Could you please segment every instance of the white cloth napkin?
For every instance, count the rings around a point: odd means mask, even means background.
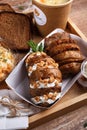
[[[28,128],[28,117],[27,116],[21,117],[7,118],[5,115],[4,117],[0,117],[0,129],[2,130],[4,130],[7,129],[5,130],[9,129],[7,130],[14,129],[24,129]]]
[[[25,112],[22,111],[20,112],[21,116],[19,117],[9,117],[9,112],[10,112],[9,108],[4,106],[0,104],[0,128],[1,130],[5,129],[8,130],[6,129],[10,130],[13,129],[11,130],[16,129],[25,129],[29,127],[29,117],[28,116],[32,115],[39,112],[40,110],[36,108],[29,104],[27,104],[29,109],[29,111]],[[12,90],[0,90],[0,99],[5,96],[7,96],[14,100],[20,101],[22,99],[16,95]]]
[[[8,108],[0,104],[0,128],[1,130],[6,129],[10,130],[11,129],[26,129],[27,128],[29,123],[28,122],[28,113],[26,116],[16,117],[11,117],[13,118],[9,117],[10,118],[7,117],[9,113],[10,112]],[[9,96],[9,92],[11,91],[7,91],[1,90],[0,93],[0,99],[4,96]],[[21,114],[23,113],[20,114],[22,115],[25,113]]]
[[[22,129],[22,128],[26,129],[28,126],[28,116],[15,117],[11,118],[12,117],[8,118],[7,116],[9,112],[10,112],[8,108],[1,105],[0,106],[0,129],[15,129],[13,128],[18,129]],[[22,113],[21,114],[22,116]]]

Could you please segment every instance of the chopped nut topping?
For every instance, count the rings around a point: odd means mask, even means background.
[[[35,99],[38,103],[40,101],[40,97],[38,96],[36,96]]]
[[[54,100],[55,102],[56,97],[54,96],[53,95],[52,100]]]
[[[54,80],[54,76],[50,76],[49,83],[50,83],[54,82],[55,78]]]
[[[52,98],[53,97],[53,93],[50,92],[48,95],[48,98]]]
[[[48,100],[48,96],[47,95],[43,95],[45,100]]]

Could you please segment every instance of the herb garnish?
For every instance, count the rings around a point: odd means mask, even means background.
[[[42,52],[44,48],[42,44],[42,43],[39,45],[34,42],[31,40],[28,42],[28,44],[32,49],[33,52],[37,52],[38,51]]]
[[[19,11],[20,10],[24,10],[25,7],[23,6],[18,6]]]
[[[7,59],[3,59],[3,62],[7,62]]]

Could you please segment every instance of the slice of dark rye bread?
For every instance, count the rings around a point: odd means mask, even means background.
[[[23,14],[16,13],[14,12],[10,12],[4,11],[6,12],[0,12],[0,37],[4,39],[7,42],[4,42],[8,44],[6,45],[11,49],[16,50],[14,49],[23,50],[29,49],[29,45],[28,47],[27,42],[30,40],[31,36],[30,31],[31,33],[30,28],[30,22],[29,17]]]
[[[14,12],[13,8],[8,4],[6,3],[0,3],[0,12],[6,11],[10,12]]]

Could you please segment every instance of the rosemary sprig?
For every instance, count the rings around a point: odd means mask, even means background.
[[[38,46],[38,50],[41,52],[44,51],[44,47],[43,47],[42,43]]]
[[[44,48],[43,47],[42,43],[39,45],[34,42],[31,40],[28,42],[28,44],[32,49],[33,52],[37,52],[38,51],[42,52]]]

